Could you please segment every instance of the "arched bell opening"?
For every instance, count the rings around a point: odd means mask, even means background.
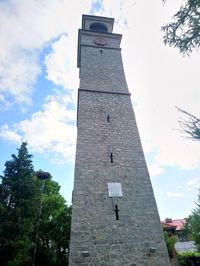
[[[103,32],[108,32],[108,29],[106,25],[101,23],[95,22],[96,23],[92,23],[90,26],[90,30],[94,31]]]

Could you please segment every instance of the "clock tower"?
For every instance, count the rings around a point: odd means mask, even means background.
[[[100,265],[117,266],[166,266],[170,265],[161,227],[155,200],[142,148],[131,101],[124,73],[120,45],[122,35],[112,33],[114,20],[111,18],[83,15],[82,22],[82,27],[79,31],[78,38],[78,57],[77,64],[80,70],[80,87],[78,93],[77,128],[78,128],[76,154],[74,186],[72,200],[73,204],[69,262],[69,266],[96,266]]]

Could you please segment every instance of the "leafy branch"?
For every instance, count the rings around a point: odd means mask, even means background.
[[[161,28],[161,29],[164,33],[164,43],[168,45],[179,49],[182,54],[187,54],[187,55],[192,52],[194,48],[199,48],[200,44],[200,0],[187,0],[186,4],[181,6],[179,11],[173,16],[173,20],[169,23],[162,27]],[[166,0],[162,0],[165,4]]]
[[[194,140],[200,141],[200,119],[197,117],[178,107],[176,107],[178,111],[186,115],[186,117],[185,119],[181,119],[178,121],[182,129],[188,136]]]

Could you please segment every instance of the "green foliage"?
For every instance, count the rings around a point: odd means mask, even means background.
[[[184,5],[181,6],[179,11],[173,16],[173,21],[162,27],[162,31],[164,32],[164,43],[174,47],[178,48],[182,54],[189,54],[195,48],[199,48],[200,44],[200,0],[187,0]]]
[[[173,258],[172,253],[174,249],[174,246],[177,240],[176,239],[174,236],[169,236],[167,232],[164,232],[164,237],[166,244],[168,252],[170,259],[172,256]]]
[[[11,160],[6,162],[5,165],[4,175],[1,176],[2,182],[0,185],[0,240],[1,244],[0,249],[0,257],[1,265],[27,265],[30,258],[28,254],[32,243],[30,237],[34,229],[35,214],[37,209],[37,187],[34,176],[34,171],[31,158],[33,157],[28,152],[26,143],[22,143],[17,156],[13,154]]]
[[[191,229],[191,237],[194,242],[196,247],[197,247],[199,253],[200,251],[200,190],[199,192],[198,199],[196,204],[196,208],[192,211],[192,213],[187,220],[188,227]]]
[[[180,252],[182,253],[177,253],[177,257],[181,266],[191,265],[190,260],[190,258],[198,257],[198,258],[200,257],[200,253],[196,252]]]
[[[71,207],[66,206],[64,198],[59,194],[60,187],[57,182],[53,181],[51,177],[47,172],[34,172],[34,168],[32,162],[32,156],[28,152],[26,143],[22,143],[17,155],[12,155],[12,159],[6,162],[3,176],[1,176],[0,193],[0,260],[2,266],[24,266],[33,265],[34,260],[34,265],[59,266],[67,265],[67,259],[69,243],[71,219]],[[46,178],[39,178],[37,173],[41,176]]]
[[[71,224],[71,207],[66,206],[64,199],[59,193],[60,188],[58,184],[50,179],[47,179],[45,183],[44,189],[41,201],[42,205],[42,210],[40,218],[40,222],[39,226],[38,235],[36,259],[36,265],[53,265],[57,266],[62,265],[67,265],[67,257],[68,253],[70,232]],[[38,181],[41,183],[42,181]]]
[[[192,229],[192,228],[189,222],[188,223],[188,218],[186,218],[186,223],[185,223],[183,228],[182,231],[185,236],[187,236],[187,238],[191,239]]]

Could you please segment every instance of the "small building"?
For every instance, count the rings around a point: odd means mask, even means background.
[[[192,242],[190,237],[184,229],[184,227],[186,223],[186,219],[177,219],[173,220],[170,218],[166,218],[165,221],[161,221],[161,224],[163,228],[163,231],[165,231],[169,234],[168,235],[176,237],[177,241],[175,244],[175,248],[177,252],[183,252],[192,251],[196,251],[196,248],[193,241]]]

